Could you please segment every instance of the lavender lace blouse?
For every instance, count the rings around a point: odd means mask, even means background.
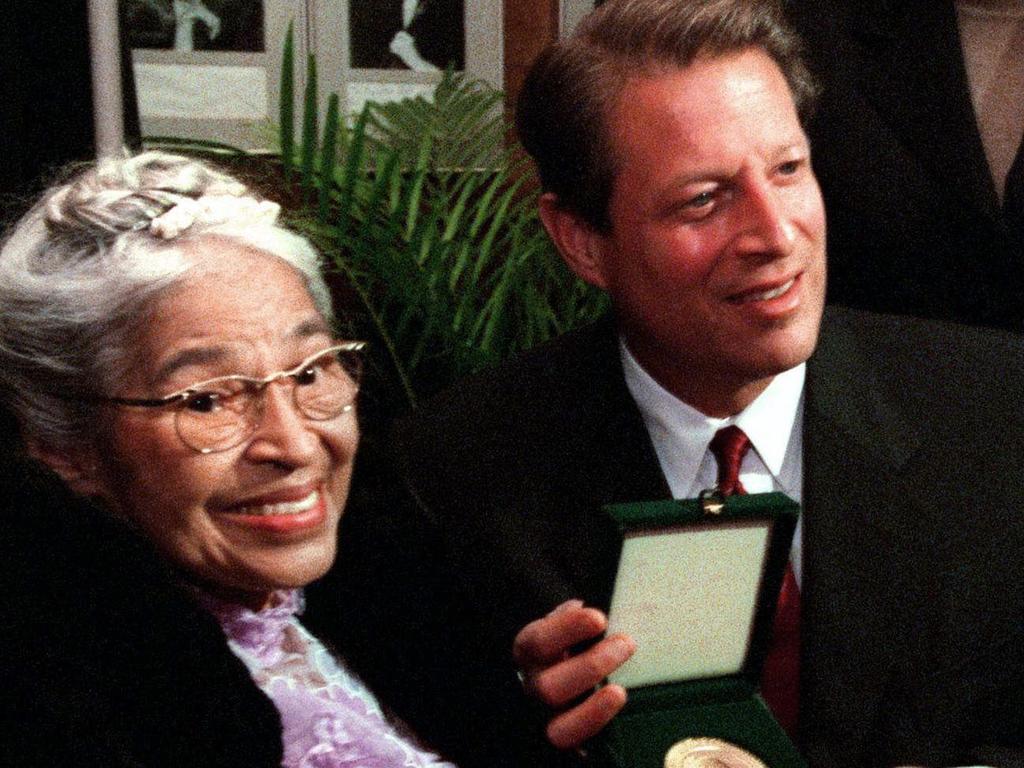
[[[256,684],[272,700],[280,714],[283,726],[284,768],[418,768],[422,766],[453,767],[417,744],[413,736],[400,724],[386,718],[377,700],[364,684],[299,623],[297,616],[302,612],[304,602],[301,590],[281,590],[274,593],[270,607],[256,612],[205,594],[199,596],[202,603],[219,621],[227,637],[230,648],[248,668]]]

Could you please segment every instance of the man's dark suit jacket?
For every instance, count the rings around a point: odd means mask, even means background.
[[[791,15],[806,43],[808,58],[823,87],[819,107],[808,127],[815,170],[821,185],[828,210],[829,300],[845,306],[1024,330],[1024,246],[1006,227],[975,120],[952,0],[788,0]]]
[[[818,351],[809,363],[805,395],[801,746],[814,766],[974,764],[980,747],[1024,744],[1024,585],[1020,577],[1024,498],[1024,419],[1021,407],[1022,349],[1013,336],[838,310],[827,313]],[[317,618],[374,686],[423,735],[465,765],[554,765],[560,759],[541,745],[542,712],[531,708],[518,689],[509,650],[518,629],[570,597],[606,609],[616,561],[616,535],[599,508],[608,502],[668,497],[669,492],[637,408],[626,390],[610,321],[568,335],[496,371],[457,387],[399,428],[393,447],[414,503],[404,504],[384,477],[373,493],[379,505],[352,504],[343,525],[338,571],[309,595],[309,619]],[[1020,760],[1011,750],[989,758],[1001,766]]]

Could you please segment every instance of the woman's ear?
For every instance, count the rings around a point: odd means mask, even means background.
[[[27,444],[28,454],[48,467],[54,472],[77,494],[87,497],[102,496],[104,487],[101,479],[100,464],[92,450],[63,451],[52,448],[35,439],[28,439]]]
[[[561,206],[557,197],[552,193],[543,193],[539,201],[539,215],[548,233],[566,264],[576,275],[589,284],[603,290],[607,289],[608,282],[605,269],[604,253],[606,244],[605,238],[579,216]]]

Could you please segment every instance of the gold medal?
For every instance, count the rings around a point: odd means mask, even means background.
[[[700,737],[685,739],[673,745],[665,755],[664,768],[766,768],[765,764],[751,753],[729,742],[713,738]]]

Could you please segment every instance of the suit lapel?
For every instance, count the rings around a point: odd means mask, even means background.
[[[861,763],[880,710],[886,706],[885,691],[903,640],[899,635],[900,587],[893,565],[894,553],[903,550],[906,514],[890,515],[889,511],[907,503],[914,493],[900,472],[916,449],[916,439],[904,416],[883,398],[876,371],[863,353],[854,315],[842,315],[840,323],[832,312],[826,319],[819,347],[809,365],[804,420],[803,556],[805,585],[802,596],[804,639],[802,674],[805,748],[821,762]]]
[[[595,401],[592,413],[602,417],[586,421],[582,437],[584,444],[604,446],[604,450],[598,451],[593,472],[595,497],[623,501],[670,498],[670,492],[639,410],[626,385],[620,361],[617,336],[610,334],[599,342],[607,345],[605,349],[596,350],[593,359],[603,365],[611,363],[606,370],[595,371],[590,385]]]
[[[566,385],[576,398],[582,393],[586,395],[573,410],[576,420],[572,431],[563,436],[564,441],[555,460],[565,464],[556,468],[554,473],[578,480],[565,489],[565,518],[571,535],[563,552],[564,566],[586,600],[607,608],[617,563],[618,534],[610,519],[601,511],[604,504],[670,498],[671,494],[639,411],[626,386],[619,356],[618,341],[612,320],[608,318],[589,329],[576,347],[580,356],[567,371]]]

